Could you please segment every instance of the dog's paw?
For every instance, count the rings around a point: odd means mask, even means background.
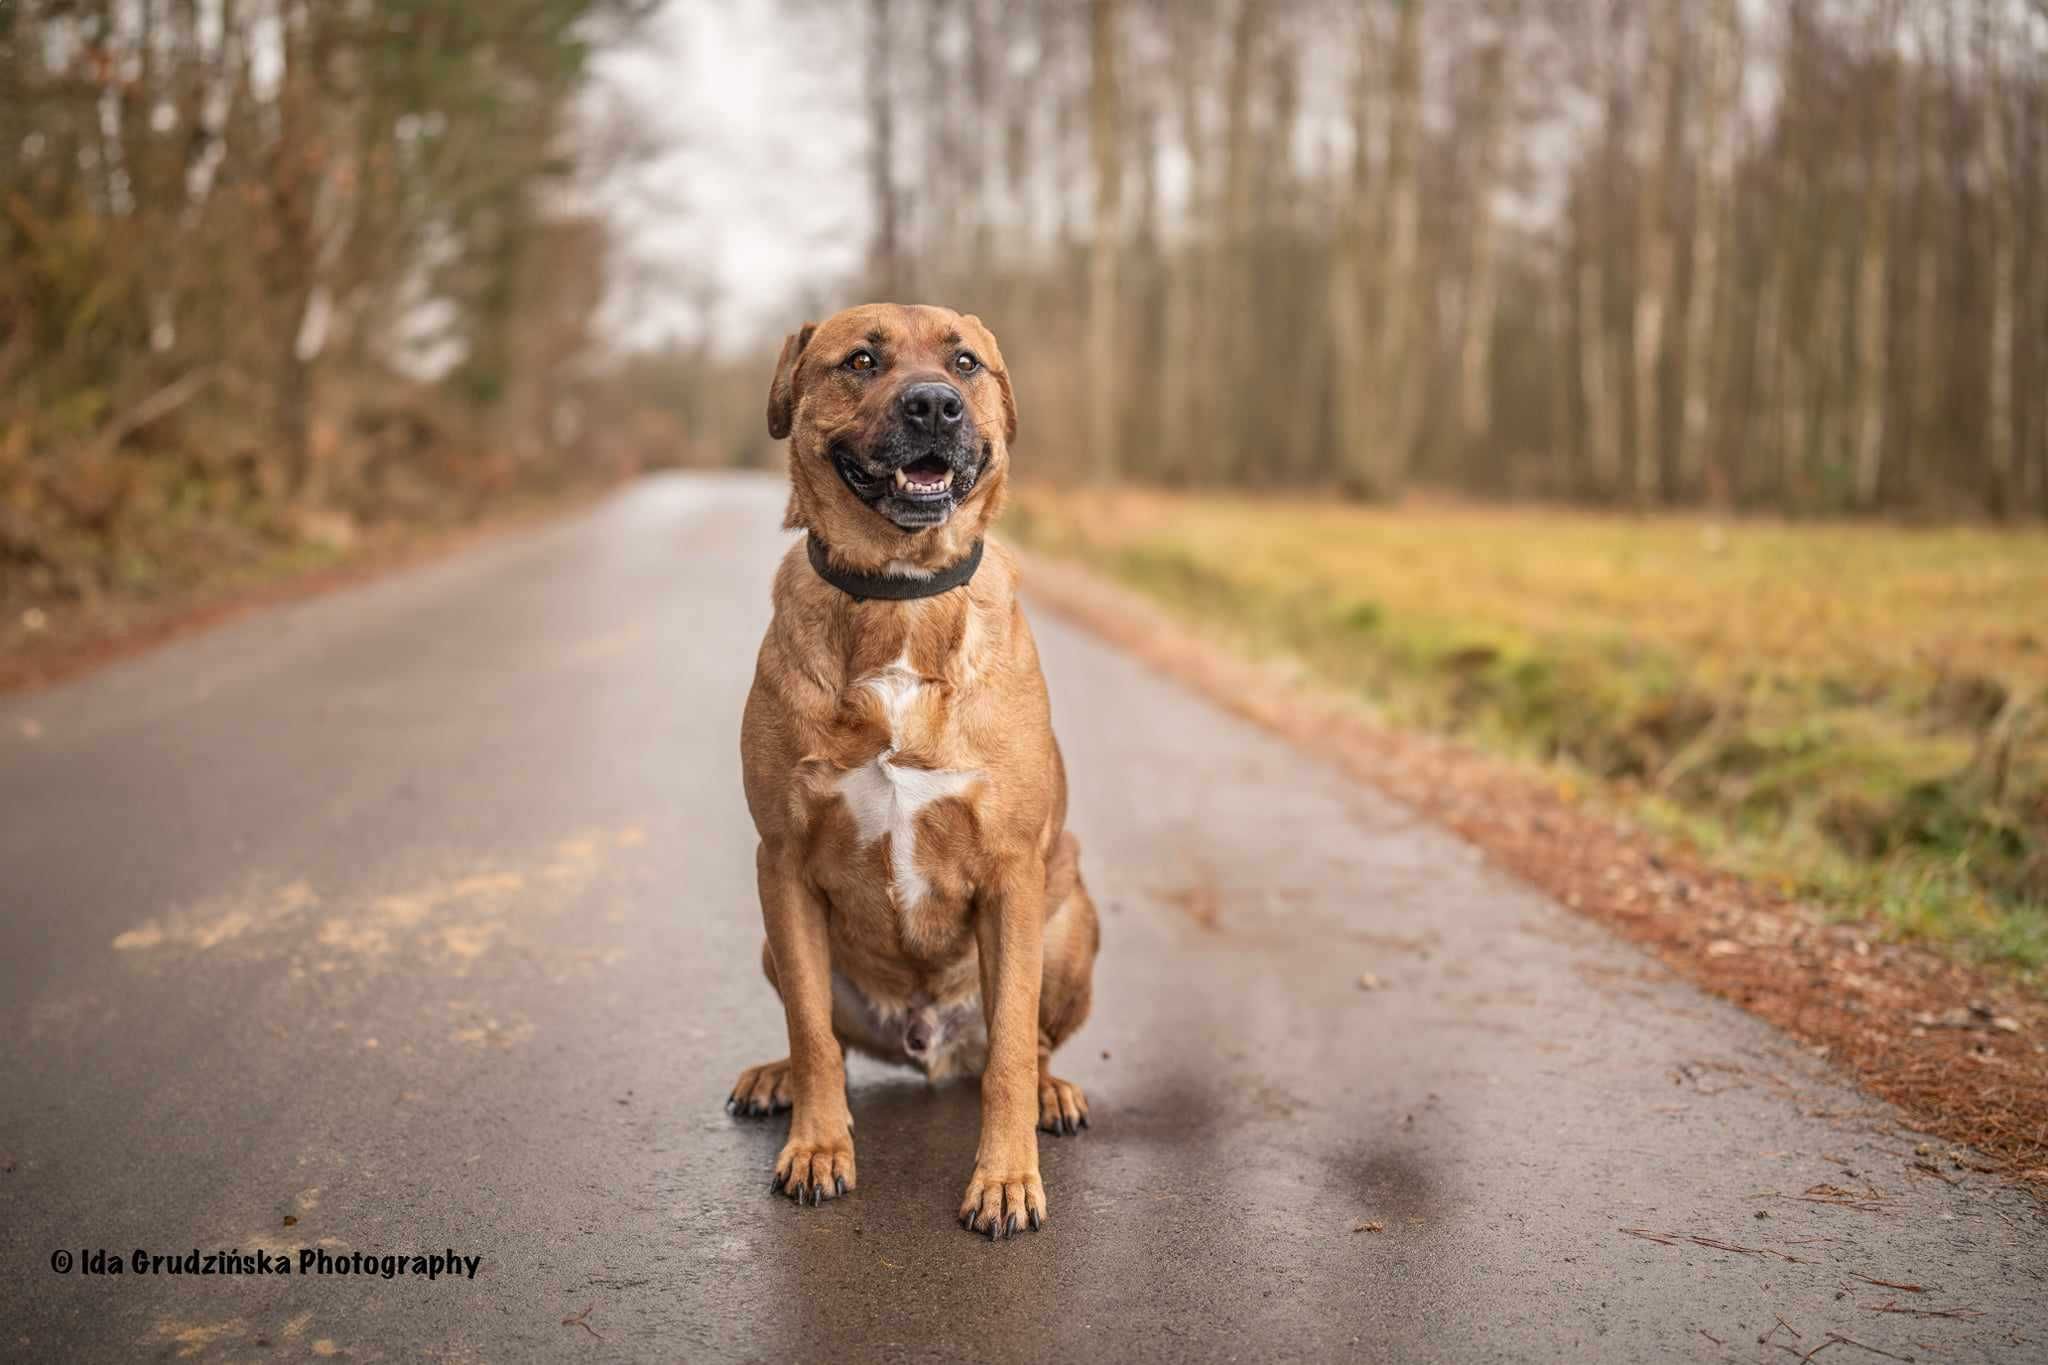
[[[1073,1135],[1089,1126],[1087,1101],[1080,1087],[1041,1071],[1039,1083],[1039,1129],[1053,1135]]]
[[[856,1188],[856,1171],[850,1123],[822,1136],[800,1135],[795,1130],[778,1157],[770,1191],[794,1198],[798,1204],[816,1206]]]
[[[1036,1232],[1047,1219],[1047,1203],[1044,1188],[1034,1162],[1032,1169],[1004,1171],[978,1165],[967,1189],[959,1214],[961,1225],[973,1232],[983,1233],[993,1240],[1015,1234],[1027,1227]]]
[[[728,1112],[741,1117],[764,1117],[787,1111],[792,1107],[790,1060],[786,1058],[744,1070],[724,1103]]]

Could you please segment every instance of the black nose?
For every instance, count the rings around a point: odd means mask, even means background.
[[[904,422],[912,428],[927,435],[948,434],[959,426],[964,416],[964,403],[958,391],[949,384],[941,382],[926,382],[908,386],[899,397],[898,404]]]

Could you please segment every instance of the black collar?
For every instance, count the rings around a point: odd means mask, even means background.
[[[984,544],[978,539],[968,554],[955,563],[926,577],[914,577],[854,572],[832,566],[828,561],[827,548],[817,535],[807,535],[809,561],[818,575],[827,582],[858,601],[877,599],[897,601],[931,597],[964,585],[973,577],[982,559]]]

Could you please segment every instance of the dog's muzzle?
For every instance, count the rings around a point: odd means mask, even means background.
[[[958,389],[942,381],[908,385],[893,401],[890,424],[865,453],[842,441],[831,448],[831,457],[839,476],[853,494],[900,528],[913,531],[944,524],[971,491],[990,453]]]

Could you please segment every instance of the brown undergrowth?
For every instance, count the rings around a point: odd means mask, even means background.
[[[499,536],[547,524],[590,507],[616,486],[605,482],[552,497],[531,497],[464,523],[431,525],[395,523],[352,539],[347,547],[310,555],[301,547],[282,547],[274,556],[253,558],[175,591],[146,594],[106,593],[58,612],[37,607],[11,611],[0,623],[0,695],[52,685],[244,615],[374,580],[387,574],[438,560]]]
[[[1218,703],[1341,767],[1471,841],[1502,866],[1581,913],[1606,924],[1700,986],[1764,1018],[1851,1072],[1866,1090],[1901,1107],[1921,1129],[1981,1151],[2000,1173],[2048,1193],[2048,1005],[1995,970],[1968,966],[1911,943],[1886,942],[1879,932],[1711,866],[1684,846],[1593,806],[1554,775],[1442,739],[1378,726],[1359,707],[1203,640],[1133,593],[1071,563],[1028,555],[1027,590],[1032,597]]]

